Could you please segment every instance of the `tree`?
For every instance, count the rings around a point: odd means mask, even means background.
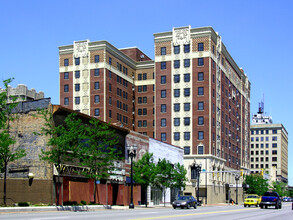
[[[273,181],[272,184],[273,191],[277,192],[279,195],[279,196],[283,197],[284,196],[289,196],[288,188],[286,183],[282,182],[279,182]]]
[[[266,192],[268,191],[269,187],[268,181],[261,176],[262,175],[256,174],[253,174],[245,176],[244,182],[242,183],[250,185],[246,192],[249,194],[256,194],[260,196],[261,196]]]
[[[120,154],[119,149],[115,146],[118,142],[117,136],[114,131],[110,129],[108,124],[102,123],[96,119],[92,119],[89,123],[90,125],[86,127],[85,138],[85,147],[81,148],[80,153],[80,158],[82,158],[81,165],[85,166],[89,168],[89,172],[85,172],[84,174],[86,177],[94,179],[94,203],[96,203],[96,180],[101,179],[106,179],[110,174],[109,170],[113,170],[113,162],[119,158]]]
[[[145,205],[147,208],[147,188],[154,183],[154,181],[156,174],[155,164],[154,161],[153,154],[148,152],[144,154],[141,159],[136,162],[133,162],[133,178],[134,182],[141,185],[145,190],[146,195],[145,198]]]
[[[81,119],[77,118],[75,113],[71,113],[65,118],[64,123],[57,126],[54,125],[53,117],[52,113],[47,110],[40,110],[41,116],[45,121],[44,127],[41,128],[40,135],[49,136],[48,145],[53,147],[48,151],[41,151],[40,159],[54,164],[58,173],[57,188],[57,205],[60,205],[59,196],[61,184],[60,183],[60,177],[63,173],[63,165],[69,162],[75,162],[78,157],[80,149],[84,148],[84,142],[80,141],[85,139],[85,129],[82,123]]]
[[[179,164],[181,163],[176,163],[173,168],[172,171],[172,181],[170,187],[173,188],[185,188],[187,179],[186,175],[187,173],[186,168],[185,170],[184,165]]]
[[[24,150],[25,149],[18,149],[17,147],[13,147],[13,146],[16,142],[14,138],[11,136],[10,131],[10,122],[14,120],[15,118],[12,114],[11,112],[13,108],[17,106],[17,103],[15,103],[7,104],[8,96],[7,94],[8,88],[9,83],[11,83],[13,79],[8,79],[3,81],[4,86],[4,90],[0,94],[0,162],[0,166],[1,172],[4,172],[4,187],[3,202],[6,207],[6,185],[7,173],[8,163],[19,159],[25,156],[26,154]],[[12,99],[15,101],[14,97]]]

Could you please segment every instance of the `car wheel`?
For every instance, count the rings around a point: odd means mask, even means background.
[[[266,204],[265,206],[266,210],[268,207]]]
[[[263,209],[263,205],[260,205],[260,208]]]
[[[278,209],[279,207],[278,203],[276,206],[275,204],[275,209]]]
[[[174,209],[177,209],[175,208],[177,207],[173,206]]]
[[[181,210],[182,209],[185,207],[181,206]]]
[[[256,207],[258,207],[258,204],[256,204]]]
[[[282,204],[280,204],[279,207],[279,209],[282,209]]]
[[[197,209],[197,205],[195,203],[194,208],[195,209]]]
[[[250,205],[247,206],[250,207]]]
[[[188,204],[187,207],[187,209],[190,209],[190,204]]]
[[[244,204],[244,207],[248,206]]]

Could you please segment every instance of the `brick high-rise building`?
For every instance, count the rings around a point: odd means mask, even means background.
[[[169,32],[154,34],[155,48],[155,59],[152,60],[137,48],[118,49],[105,41],[92,42],[86,41],[77,41],[72,45],[59,47],[60,61],[60,104],[112,123],[119,124],[164,142],[184,148],[185,156],[185,165],[190,179],[190,164],[195,163],[200,164],[206,173],[202,173],[200,183],[200,197],[207,202],[224,202],[232,195],[235,201],[235,192],[230,190],[229,185],[235,186],[235,176],[239,174],[240,169],[249,169],[250,85],[248,78],[235,62],[227,50],[220,37],[211,27],[197,28],[188,27],[175,28]],[[195,194],[189,181],[185,193]],[[216,199],[215,194],[219,195]]]

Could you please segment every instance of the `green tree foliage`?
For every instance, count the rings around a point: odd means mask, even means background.
[[[284,196],[289,196],[288,188],[286,183],[282,182],[279,182],[273,181],[272,184],[273,191],[277,192],[279,195],[279,196],[283,197]]]
[[[244,182],[242,183],[250,185],[246,192],[248,194],[256,194],[260,196],[261,196],[266,192],[268,191],[269,187],[268,181],[261,176],[262,175],[256,174],[253,174],[245,176]]]
[[[145,190],[145,192],[147,192],[147,188],[154,183],[154,180],[156,176],[156,170],[154,161],[153,154],[148,152],[144,154],[141,159],[136,162],[133,162],[133,179],[135,182],[136,183],[141,185]],[[147,208],[147,203],[145,200],[145,204]],[[147,198],[146,195],[145,198]]]
[[[105,179],[111,174],[108,171],[113,169],[113,161],[120,159],[120,153],[119,148],[114,146],[118,143],[118,139],[114,131],[109,128],[109,124],[103,123],[96,119],[92,119],[89,123],[90,125],[85,128],[85,147],[81,148],[80,153],[81,165],[85,166],[89,168],[89,172],[84,173],[86,177],[94,179],[94,203],[96,203],[96,180],[101,179]]]
[[[13,145],[15,144],[15,139],[11,136],[10,127],[10,122],[14,120],[15,118],[11,113],[12,109],[17,106],[17,103],[12,103],[8,105],[7,102],[8,98],[7,93],[8,86],[10,82],[11,83],[13,79],[8,79],[3,81],[4,87],[4,91],[0,93],[0,168],[1,172],[4,172],[4,186],[3,201],[5,206],[6,204],[6,184],[7,172],[8,162],[12,162],[25,156],[26,154],[24,150],[22,149],[15,148]]]

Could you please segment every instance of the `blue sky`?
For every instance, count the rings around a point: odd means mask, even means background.
[[[74,0],[28,1],[1,0],[0,9],[0,40],[1,44],[0,57],[1,70],[0,71],[0,81],[14,76],[15,80],[12,85],[25,84],[30,88],[34,88],[38,91],[44,91],[46,97],[52,97],[52,104],[59,104],[58,46],[71,44],[75,41],[87,39],[91,41],[106,40],[118,48],[136,46],[154,59],[154,46],[153,33],[171,31],[173,27],[177,27],[190,25],[194,28],[205,26],[212,26],[220,35],[229,52],[239,66],[243,68],[251,83],[251,114],[256,113],[258,105],[264,94],[265,100],[265,111],[273,117],[274,123],[283,123],[289,134],[289,184],[293,186],[293,152],[292,148],[293,120],[291,114],[293,107],[293,75],[292,71],[293,49],[292,37],[293,33],[293,1],[289,0],[272,1],[268,0],[247,0],[243,1],[227,0],[182,1],[164,0],[134,1],[130,0],[118,1],[90,1],[86,0],[80,1]]]

